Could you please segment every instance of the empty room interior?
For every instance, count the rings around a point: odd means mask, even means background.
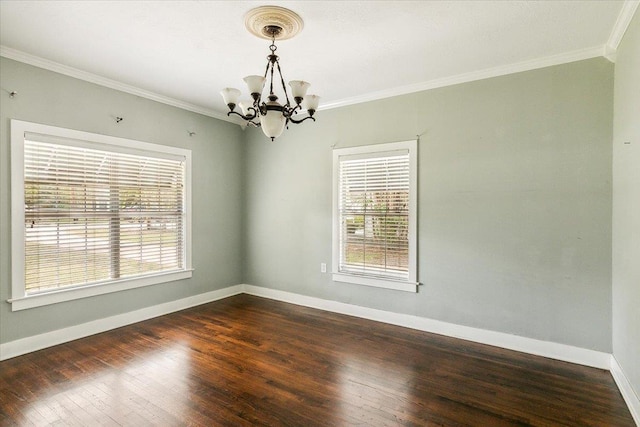
[[[129,426],[227,425],[640,426],[640,9],[638,0],[510,1],[1,1],[0,11],[0,425]]]

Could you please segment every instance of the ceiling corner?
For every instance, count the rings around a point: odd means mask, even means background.
[[[640,4],[640,0],[625,0],[625,1],[612,30],[606,45],[604,56],[613,62],[615,62],[615,53],[637,9]],[[609,59],[612,52],[613,60]]]

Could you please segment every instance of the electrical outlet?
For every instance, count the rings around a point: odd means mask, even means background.
[[[321,263],[321,267],[320,269],[321,273],[326,273],[327,271],[327,267],[326,263]]]

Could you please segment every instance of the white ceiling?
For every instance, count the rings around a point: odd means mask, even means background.
[[[311,92],[322,96],[321,109],[554,64],[603,55],[615,49],[637,5],[637,1],[550,1],[235,1],[0,1],[0,54],[8,57],[217,117],[225,117],[226,109],[218,92],[228,85],[246,91],[241,77],[264,72],[269,42],[251,35],[244,27],[244,14],[253,7],[268,4],[291,8],[303,18],[305,27],[295,39],[277,42],[278,52],[285,79],[303,79],[312,82]]]

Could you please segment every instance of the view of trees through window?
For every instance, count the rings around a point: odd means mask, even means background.
[[[341,188],[341,213],[342,269],[352,271],[363,270],[384,272],[390,275],[403,274],[408,270],[409,258],[408,240],[409,206],[408,167],[404,155],[388,158],[379,158],[341,162],[340,176]]]
[[[25,285],[28,292],[79,285],[181,268],[183,261],[183,164],[177,161],[105,152],[76,147],[25,141]]]
[[[377,193],[367,195],[367,200],[362,203],[360,213],[344,217],[345,224],[344,228],[346,232],[344,238],[346,242],[345,255],[346,264],[393,270],[404,271],[408,268],[408,215],[406,207],[407,194],[396,192],[392,194]]]

